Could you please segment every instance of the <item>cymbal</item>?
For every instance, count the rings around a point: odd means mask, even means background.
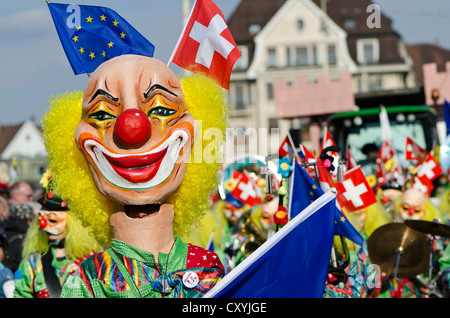
[[[429,255],[430,247],[425,234],[411,228],[402,223],[390,223],[380,227],[372,233],[367,242],[369,255],[372,264],[380,266],[381,270],[390,276],[395,274],[396,264],[398,259],[397,277],[414,277],[419,274],[424,272],[428,267]]]
[[[415,230],[425,233],[440,236],[446,237],[450,237],[450,226],[441,223],[419,220],[405,220],[404,223],[408,226]]]

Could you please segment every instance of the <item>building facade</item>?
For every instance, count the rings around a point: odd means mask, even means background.
[[[246,131],[251,128],[268,130],[272,144],[267,149],[272,153],[290,130],[295,143],[301,143],[316,151],[321,129],[326,122],[326,118],[333,113],[371,106],[371,101],[376,97],[408,92],[418,88],[411,59],[401,38],[391,27],[391,21],[374,7],[369,0],[354,1],[348,0],[242,0],[227,22],[242,55],[235,65],[231,78],[229,102],[234,105],[230,119],[231,127],[236,128],[236,152],[245,151]],[[340,102],[336,104],[336,91],[342,92]]]

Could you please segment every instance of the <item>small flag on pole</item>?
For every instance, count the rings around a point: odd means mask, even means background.
[[[54,3],[47,3],[62,45],[71,66],[75,74],[91,73],[102,63],[116,56],[127,54],[133,54],[153,57],[155,47],[131,25],[117,13],[109,8],[97,6],[62,4]]]
[[[224,15],[212,0],[196,0],[185,26],[169,61],[173,62],[180,67],[193,72],[203,74],[212,78],[225,89],[229,89],[229,85],[232,68],[237,60],[241,55],[237,46],[225,21]]]

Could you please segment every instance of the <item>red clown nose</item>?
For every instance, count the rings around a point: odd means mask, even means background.
[[[47,222],[45,218],[40,218],[39,223],[40,228],[44,229],[47,225]]]
[[[151,129],[150,122],[146,114],[140,110],[136,109],[128,109],[121,113],[117,119],[115,124],[114,133],[114,139],[116,143],[123,147],[128,148],[138,148],[145,144],[150,137]]]

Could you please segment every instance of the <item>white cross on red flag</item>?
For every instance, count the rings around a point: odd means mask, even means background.
[[[253,206],[262,203],[261,197],[261,190],[256,184],[256,183],[249,174],[244,171],[244,172],[240,174],[239,178],[238,178],[236,186],[230,194],[246,204]]]
[[[229,89],[230,77],[233,66],[241,55],[230,31],[226,24],[224,16],[220,9],[210,0],[196,0],[192,10],[170,60],[181,67],[192,72],[204,74],[212,78],[225,89]]]
[[[279,148],[279,155],[283,157],[287,157],[290,159],[292,159],[292,155],[294,154],[294,149],[292,144],[291,143],[289,136],[286,136]]]
[[[326,127],[325,130],[322,142],[321,148],[321,152],[326,148],[332,146],[336,146],[336,144],[330,133]]]
[[[394,158],[395,152],[395,151],[393,147],[389,141],[385,140],[381,145],[379,150],[378,157],[379,158],[380,158],[382,163],[386,163],[389,160],[393,158]]]
[[[342,208],[346,208],[347,212],[354,212],[365,208],[377,202],[377,199],[373,191],[367,181],[362,171],[360,166],[358,166],[350,170],[345,173],[343,182],[336,182],[335,186],[338,192],[337,200],[338,200]]]
[[[420,162],[421,162],[426,158],[427,152],[426,150],[421,147],[409,137],[406,137],[405,154],[405,159],[408,160],[416,160]]]
[[[297,156],[297,162],[300,164],[304,163],[309,164],[306,169],[309,175],[313,177],[315,176],[315,168],[313,164],[316,163],[316,158],[304,145],[300,145],[300,150],[298,151],[302,153],[302,155],[301,156]]]
[[[427,194],[433,189],[432,181],[439,177],[443,172],[441,167],[434,157],[430,151],[427,156],[425,160],[417,168],[417,174],[411,187],[418,189]]]

